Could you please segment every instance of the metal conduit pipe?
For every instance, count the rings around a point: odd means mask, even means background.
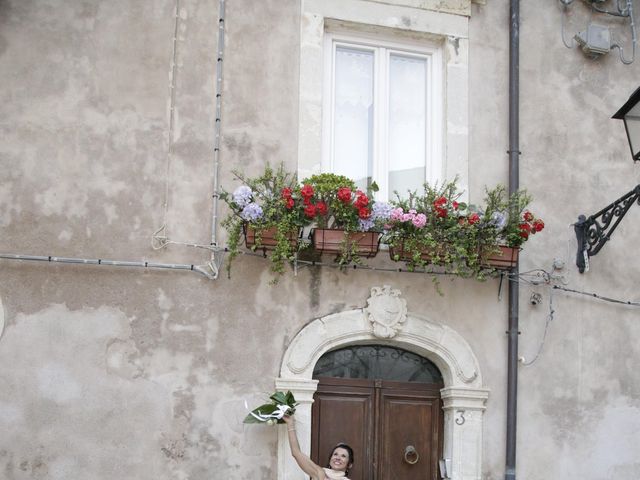
[[[507,382],[506,443],[505,480],[516,480],[516,440],[517,412],[518,372],[519,299],[519,282],[510,280],[508,291],[508,359]],[[509,64],[509,195],[518,190],[519,186],[519,42],[520,9],[519,0],[510,0],[510,39]],[[516,265],[512,271],[513,278],[517,278],[520,266]]]
[[[138,267],[154,269],[186,270],[202,274],[209,279],[215,279],[208,266],[198,266],[191,264],[168,264],[143,261],[130,261],[120,260],[98,259],[46,256],[25,255],[17,254],[6,254],[0,253],[0,259],[26,261],[46,262],[72,264],[95,265],[119,267]]]
[[[213,172],[212,215],[211,238],[211,246],[217,247],[218,198],[219,200],[219,163],[221,132],[221,116],[222,94],[223,66],[224,43],[225,27],[224,29],[225,15],[225,0],[219,0],[218,44],[217,49],[215,109],[214,144],[214,150],[213,154],[214,158]],[[215,252],[213,250],[211,260],[214,261]]]

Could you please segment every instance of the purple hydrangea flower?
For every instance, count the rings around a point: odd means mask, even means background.
[[[370,216],[370,218],[364,219],[359,219],[359,225],[358,229],[361,231],[368,231],[374,228],[374,223],[373,221]]]
[[[263,216],[263,211],[259,204],[253,203],[248,203],[243,209],[241,213],[242,218],[247,221],[255,221],[261,219]]]
[[[371,218],[373,221],[380,220],[387,220],[390,218],[393,207],[389,203],[383,202],[374,202],[372,209]]]
[[[237,204],[239,208],[243,208],[248,205],[251,201],[253,194],[251,188],[245,185],[241,185],[232,193],[233,202]]]
[[[507,223],[507,215],[503,212],[501,212],[497,211],[499,212],[494,212],[491,217],[490,223],[496,226],[498,230],[503,230]]]

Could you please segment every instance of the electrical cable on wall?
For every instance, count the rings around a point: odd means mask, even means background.
[[[547,335],[550,322],[553,320],[555,311],[553,307],[553,295],[551,289],[549,297],[549,312],[546,319],[543,335],[540,344],[536,353],[532,360],[526,361],[525,357],[520,358],[521,363],[525,366],[529,366],[534,364],[538,359],[541,354],[544,347],[545,342]]]
[[[589,7],[589,14],[584,31],[576,33],[570,43],[565,36],[566,20],[569,15],[569,8],[575,0],[558,0],[562,8],[561,17],[561,38],[566,48],[573,48],[576,44],[580,46],[583,52],[592,59],[596,59],[615,49],[618,50],[620,61],[627,66],[634,62],[637,45],[637,36],[633,8],[633,0],[615,0],[615,11],[599,7],[601,0],[583,0]],[[632,51],[631,58],[626,58],[623,46],[614,39],[614,34],[607,25],[593,23],[594,15],[606,15],[624,19],[628,17],[631,40],[631,47]]]
[[[606,296],[588,292],[580,291],[561,286],[553,286],[553,289],[564,291],[581,295],[612,303],[636,307],[640,307],[640,302],[627,300],[622,300],[611,298]]]
[[[172,156],[173,152],[175,115],[175,105],[177,65],[177,43],[179,27],[179,14],[180,0],[176,0],[174,16],[174,30],[173,35],[169,90],[169,115],[167,141],[167,151],[165,163],[165,183],[163,209],[162,225],[153,233],[151,243],[153,249],[158,250],[166,247],[169,242],[166,231],[167,216],[168,212],[169,192],[171,165]]]

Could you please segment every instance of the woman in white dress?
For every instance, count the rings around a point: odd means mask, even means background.
[[[301,469],[314,480],[349,480],[346,475],[353,464],[354,458],[353,451],[351,447],[345,444],[341,443],[334,447],[329,460],[329,468],[323,468],[316,464],[306,455],[301,451],[296,433],[295,420],[293,416],[285,416],[283,419],[287,425],[289,443],[292,455]]]

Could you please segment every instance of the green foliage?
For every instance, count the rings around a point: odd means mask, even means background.
[[[341,268],[354,264],[362,264],[358,244],[352,238],[352,233],[370,231],[374,226],[372,222],[364,222],[370,217],[373,202],[370,198],[371,193],[379,189],[374,181],[367,193],[358,190],[354,181],[344,176],[330,173],[323,173],[314,175],[304,180],[301,193],[307,206],[305,211],[315,224],[316,228],[339,230],[344,231],[344,235],[336,261]]]
[[[268,423],[272,424],[285,422],[281,418],[277,418],[279,412],[286,410],[282,407],[289,407],[286,409],[287,415],[293,415],[298,404],[290,391],[285,392],[277,391],[269,397],[271,401],[260,406],[252,410],[251,413],[246,416],[243,423],[252,424],[257,424]]]
[[[232,262],[239,253],[244,231],[256,239],[251,249],[268,251],[275,282],[284,269],[308,243],[297,241],[302,228],[310,226],[320,229],[338,230],[343,233],[338,247],[338,239],[328,248],[315,245],[317,250],[337,252],[336,262],[342,267],[361,263],[364,250],[353,237],[367,232],[383,232],[382,241],[389,245],[393,260],[405,262],[409,270],[423,269],[437,273],[448,273],[482,280],[496,271],[486,265],[489,256],[500,251],[500,244],[518,248],[530,237],[544,228],[544,222],[527,210],[532,197],[524,190],[508,195],[503,185],[486,191],[485,206],[468,205],[461,201],[456,179],[436,185],[424,184],[421,192],[412,191],[403,199],[396,191],[396,201],[375,204],[370,195],[378,188],[374,182],[367,193],[358,190],[353,180],[341,175],[326,173],[309,176],[299,185],[295,176],[286,172],[282,165],[276,170],[267,165],[260,176],[249,178],[238,172],[233,172],[243,184],[231,194],[225,191],[219,196],[230,206],[230,213],[221,223],[228,231],[227,246],[229,254],[227,268],[230,273]],[[366,251],[373,256],[377,251],[377,242]]]
[[[430,265],[439,266],[442,271],[465,277],[472,276],[482,280],[486,274],[479,261],[479,247],[478,226],[481,217],[465,203],[457,201],[462,197],[455,180],[438,185],[424,184],[422,193],[410,192],[405,200],[396,193],[397,199],[391,203],[396,209],[389,221],[390,227],[382,238],[394,250],[395,260],[404,260],[409,269],[424,268]]]
[[[246,197],[236,196],[223,190],[219,197],[230,206],[231,213],[223,220],[222,225],[228,232],[227,244],[228,254],[227,271],[229,275],[233,261],[240,252],[243,229],[252,228],[255,232],[256,243],[251,248],[255,251],[263,248],[263,236],[268,230],[275,228],[275,236],[276,243],[269,255],[272,272],[280,276],[284,271],[284,265],[293,260],[298,249],[305,247],[301,243],[291,241],[292,236],[298,237],[299,229],[310,223],[304,214],[304,207],[300,200],[298,183],[295,175],[287,173],[282,164],[275,171],[268,163],[263,173],[257,177],[248,177],[237,171],[232,172],[250,191],[250,195],[246,196],[248,202],[259,206],[262,211],[262,216],[247,216],[245,202],[238,199]]]
[[[503,185],[499,185],[490,190],[486,189],[486,203],[485,216],[490,220],[487,230],[484,234],[488,237],[487,243],[503,244],[513,248],[520,248],[530,237],[544,228],[544,222],[533,215],[530,211],[526,210],[533,198],[524,190],[519,190],[509,195]]]

